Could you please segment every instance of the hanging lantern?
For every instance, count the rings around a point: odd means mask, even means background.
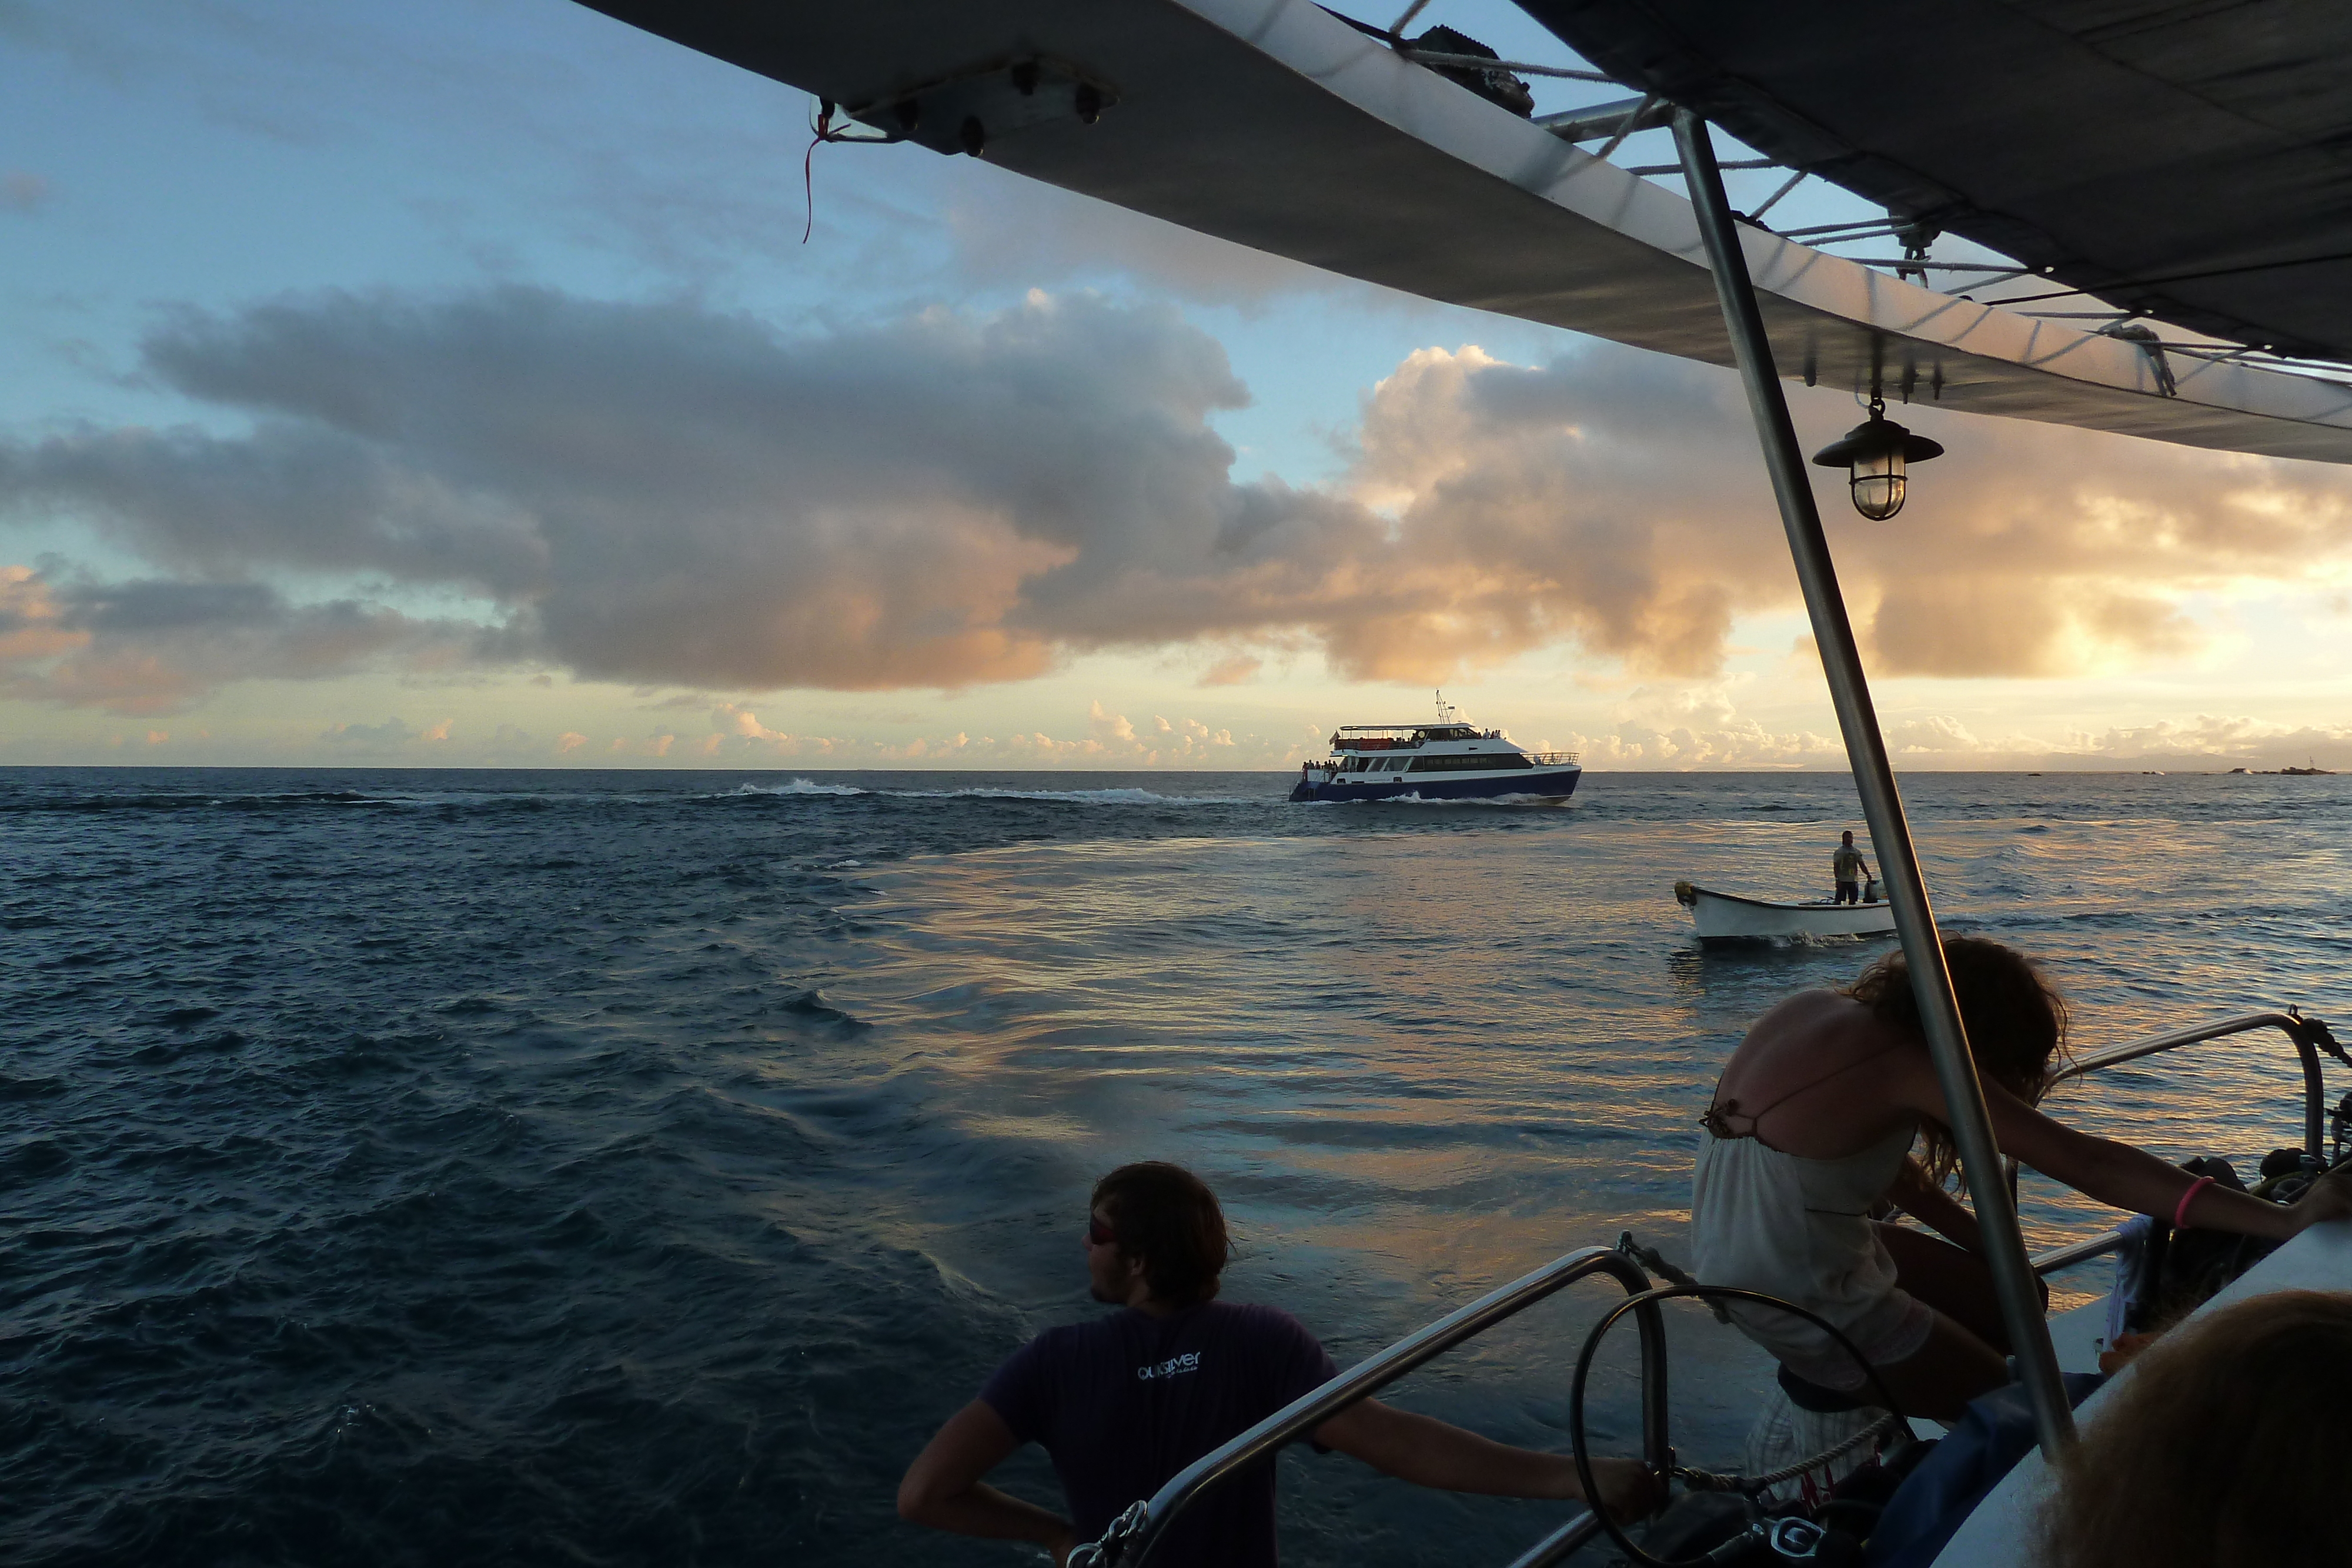
[[[1906,428],[1884,417],[1884,399],[1873,397],[1868,420],[1813,455],[1812,462],[1820,465],[1848,468],[1851,496],[1857,512],[1876,521],[1893,517],[1903,507],[1906,491],[1906,465],[1940,456],[1945,449],[1935,441],[1911,434]]]

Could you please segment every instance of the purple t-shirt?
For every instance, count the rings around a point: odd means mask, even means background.
[[[1335,1364],[1312,1334],[1294,1318],[1271,1307],[1211,1302],[1159,1319],[1129,1307],[1095,1322],[1047,1330],[1006,1359],[980,1394],[1018,1439],[1045,1446],[1060,1478],[1080,1540],[1094,1541],[1128,1505],[1149,1497],[1184,1466],[1337,1375]],[[1180,1517],[1153,1554],[1154,1568],[1272,1568],[1276,1562],[1274,1461],[1270,1456],[1201,1495]]]

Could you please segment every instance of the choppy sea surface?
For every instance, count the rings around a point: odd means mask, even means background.
[[[1078,1237],[1092,1177],[1131,1157],[1182,1160],[1223,1195],[1243,1249],[1226,1293],[1295,1312],[1347,1363],[1551,1256],[1630,1229],[1679,1254],[1697,1114],[1747,1020],[1788,991],[1848,978],[1883,943],[1702,952],[1669,890],[1675,878],[1771,895],[1822,889],[1839,830],[1863,824],[1842,777],[1591,774],[1571,807],[1285,805],[1287,776],[0,769],[0,1558],[16,1564],[981,1564],[1036,1560],[1014,1548],[929,1535],[894,1518],[892,1488],[911,1454],[1027,1333],[1087,1314]],[[2084,1047],[2263,1006],[2352,1009],[2352,778],[1922,775],[1906,786],[1946,924],[2023,946],[2070,991]],[[1284,1458],[1285,1561],[1297,1564],[1502,1562],[1562,1516],[1558,1508],[1416,1492],[1338,1456]],[[2298,1141],[2293,1055],[2273,1034],[2119,1069],[2053,1102],[2056,1113],[2178,1157]],[[1395,1398],[1511,1440],[1563,1447],[1568,1372],[1605,1292],[1588,1286],[1399,1385]],[[1675,1324],[1675,1436],[1694,1460],[1733,1465],[1766,1365],[1697,1313]],[[2030,1228],[2042,1242],[2099,1228],[2093,1206],[2029,1183]],[[1601,1433],[1622,1444],[1633,1406],[1622,1372],[1602,1388]],[[1006,1471],[1013,1488],[1051,1501],[1051,1475],[1033,1453]]]

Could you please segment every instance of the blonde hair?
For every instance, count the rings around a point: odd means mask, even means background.
[[[2329,1557],[2316,1550],[2342,1531],[2340,1507],[2348,1458],[2342,1417],[2352,1398],[2352,1294],[2286,1290],[2254,1297],[2176,1328],[2147,1350],[2060,1465],[2060,1489],[2042,1518],[2043,1559],[2051,1568],[2259,1568]]]

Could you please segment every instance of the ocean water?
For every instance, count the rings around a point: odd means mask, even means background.
[[[1571,807],[1286,806],[1278,776],[7,769],[0,789],[0,1558],[16,1564],[1021,1563],[1034,1553],[923,1533],[895,1520],[891,1490],[911,1454],[1027,1333],[1087,1314],[1078,1237],[1092,1177],[1131,1157],[1183,1160],[1223,1194],[1243,1248],[1226,1291],[1295,1312],[1347,1363],[1540,1261],[1629,1229],[1679,1255],[1696,1115],[1747,1019],[1790,990],[1848,978],[1883,943],[1703,953],[1669,891],[1675,878],[1771,894],[1820,887],[1840,828],[1861,826],[1849,782],[1821,776],[1591,774]],[[1906,784],[1947,925],[2003,936],[2042,957],[2071,995],[2084,1047],[2258,1007],[2352,1005],[2352,778],[1927,775]],[[1339,1456],[1284,1458],[1285,1561],[1301,1565],[1504,1561],[1562,1516],[1558,1508],[1416,1492]],[[2299,1082],[2284,1043],[2268,1034],[2145,1061],[2062,1094],[2056,1113],[2178,1157],[2296,1142]],[[1562,1297],[1398,1386],[1394,1398],[1511,1440],[1562,1447],[1569,1369],[1605,1290]],[[1767,1367],[1696,1312],[1674,1324],[1676,1441],[1697,1462],[1731,1465]],[[2029,1227],[2042,1242],[2099,1228],[2094,1206],[2029,1182]],[[1632,1389],[1618,1355],[1601,1387],[1598,1433],[1622,1444]],[[1033,1453],[1008,1468],[1009,1485],[1051,1501],[1051,1476]]]

